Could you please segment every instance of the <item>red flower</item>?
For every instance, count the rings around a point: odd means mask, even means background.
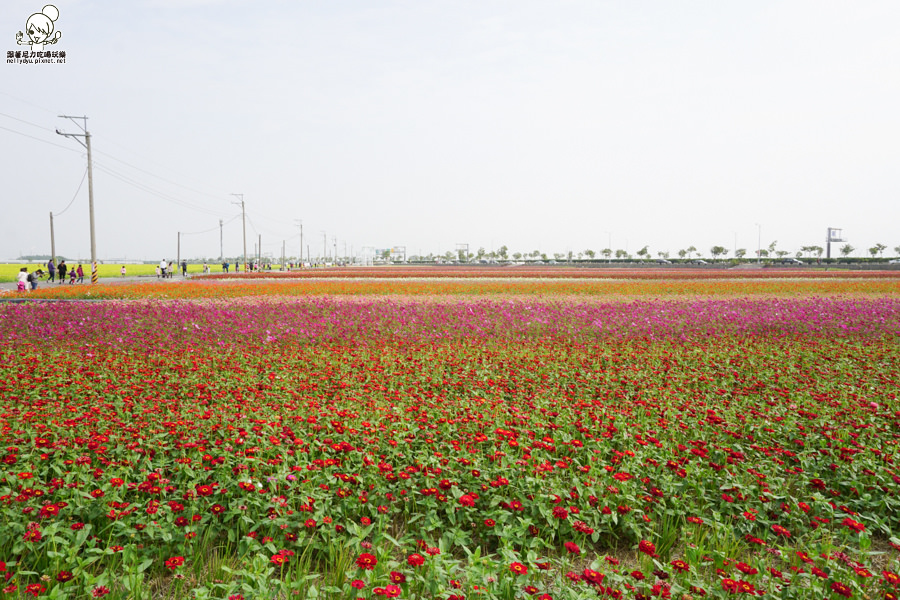
[[[585,568],[582,574],[582,579],[589,583],[589,584],[598,586],[601,585],[605,577],[605,575],[598,572],[589,568]]]
[[[845,584],[834,580],[830,586],[831,590],[847,598],[850,598],[852,594],[851,588]]]
[[[407,558],[407,562],[409,566],[416,567],[423,565],[426,559],[421,555],[417,553],[413,553]]]
[[[361,568],[365,570],[372,570],[378,562],[375,556],[371,554],[367,553],[363,553],[356,559],[356,564]]]
[[[581,550],[579,546],[572,542],[565,542],[564,545],[565,549],[570,553],[575,554],[580,554]]]
[[[865,531],[865,526],[861,523],[854,520],[846,516],[842,522],[842,524],[852,530],[857,532],[861,532]]]
[[[178,556],[174,556],[176,557],[172,557],[165,561],[165,565],[167,569],[174,570],[180,566],[184,564],[184,557]]]
[[[23,535],[23,539],[28,542],[39,542],[42,538],[42,533],[38,530],[29,530]]]
[[[690,566],[683,560],[678,559],[670,562],[671,566],[677,571],[686,572],[690,570]]]
[[[558,519],[563,520],[567,519],[568,515],[568,511],[564,508],[559,506],[555,506],[552,511],[553,516]]]
[[[392,583],[397,584],[401,584],[406,581],[406,577],[404,574],[394,571],[390,571],[389,577]]]
[[[36,583],[26,586],[25,592],[36,597],[42,594],[46,589],[43,585]],[[106,593],[109,593],[108,589]]]
[[[61,583],[69,581],[73,578],[73,574],[70,572],[62,570],[64,571],[60,571],[56,577],[56,580]]]
[[[771,527],[772,531],[777,535],[784,537],[790,538],[791,536],[790,532],[786,528],[782,526],[774,523]]]
[[[351,582],[351,586],[356,589],[362,589],[366,586],[365,582],[359,579],[356,579]]]
[[[510,566],[510,571],[518,575],[522,575],[527,574],[528,570],[526,566],[521,563],[517,562],[513,562]]]
[[[461,505],[469,507],[474,507],[475,503],[475,499],[472,495],[464,494],[458,500]]]
[[[638,548],[640,552],[644,553],[652,557],[656,556],[656,549],[655,545],[651,542],[646,540],[642,540],[639,544]]]
[[[110,593],[110,589],[105,586],[96,586],[92,591],[92,595],[95,599],[106,595]]]

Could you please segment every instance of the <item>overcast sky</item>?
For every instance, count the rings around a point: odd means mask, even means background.
[[[84,151],[75,139],[56,135],[55,128],[78,133],[78,126],[56,115],[87,115],[91,135],[98,256],[108,260],[174,258],[182,230],[181,256],[219,256],[219,218],[223,219],[225,255],[241,253],[241,222],[233,193],[245,194],[248,253],[261,233],[264,253],[299,253],[299,219],[304,223],[304,243],[316,257],[337,238],[338,252],[405,245],[409,254],[443,253],[465,242],[473,249],[558,252],[611,248],[672,253],[693,244],[706,255],[713,244],[755,252],[758,241],[793,252],[806,245],[824,245],[827,227],[839,227],[860,256],[878,241],[893,251],[900,238],[900,1],[795,1],[409,0],[405,1],[57,0],[59,41],[45,50],[66,51],[66,64],[3,64],[0,68],[0,259],[50,251],[49,213],[54,212],[57,254],[89,257],[88,198]],[[0,9],[0,49],[30,50],[16,44],[16,34],[47,0],[4,0]]]

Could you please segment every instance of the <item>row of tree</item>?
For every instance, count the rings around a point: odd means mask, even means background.
[[[452,262],[493,261],[551,260],[566,261],[602,258],[608,260],[614,257],[619,260],[636,258],[642,260],[649,260],[654,258],[647,245],[636,251],[634,256],[626,250],[605,248],[597,252],[591,249],[575,252],[549,254],[536,250],[529,252],[518,252],[510,253],[508,247],[504,245],[495,251],[488,251],[481,246],[475,253],[460,249],[455,252],[448,251],[443,255],[438,256],[431,254],[419,257],[409,257],[413,260],[420,260]],[[777,240],[758,250],[760,258],[775,258],[782,259],[790,255],[789,251],[777,248]],[[825,251],[821,245],[802,246],[799,251],[794,253],[795,258],[821,258]],[[681,259],[698,259],[704,254],[692,245],[677,251],[677,256]],[[730,250],[723,246],[718,245],[710,247],[708,256],[714,259],[727,258]],[[884,244],[878,243],[867,250],[872,258],[883,257],[883,251],[888,247]],[[838,249],[842,257],[848,257],[857,249],[849,244],[845,244]],[[747,249],[739,248],[734,251],[734,258],[741,260],[749,255]],[[658,251],[655,256],[660,259],[670,259],[670,251]],[[900,255],[900,245],[894,247],[895,254]]]

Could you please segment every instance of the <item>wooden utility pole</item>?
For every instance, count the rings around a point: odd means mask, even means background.
[[[56,264],[55,244],[54,227],[54,223],[53,214],[51,210],[50,215],[50,224],[51,246],[51,260],[55,267]]]

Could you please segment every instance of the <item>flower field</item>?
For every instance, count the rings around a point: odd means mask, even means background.
[[[679,598],[761,596],[792,598],[896,598],[900,590],[900,400],[900,296],[896,277],[817,279],[550,281],[313,281],[94,286],[77,290],[105,301],[0,303],[0,598],[387,598],[486,599]],[[76,297],[66,288],[35,292],[30,298]]]

